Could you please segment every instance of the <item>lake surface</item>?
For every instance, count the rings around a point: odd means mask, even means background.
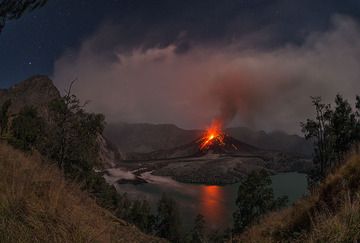
[[[175,181],[170,178],[164,177],[154,176],[149,173],[144,177],[151,183],[137,185],[127,184],[116,184],[118,192],[127,192],[131,198],[143,199],[147,199],[155,210],[156,204],[164,192],[173,198],[178,204],[183,225],[187,228],[191,227],[197,214],[202,214],[205,218],[207,226],[214,229],[223,229],[232,225],[232,214],[235,209],[235,202],[237,195],[238,183],[230,185],[221,186],[211,185],[204,185],[181,183]],[[282,173],[272,176],[272,186],[276,197],[288,195],[290,204],[305,194],[307,190],[307,180],[305,174],[295,173]]]

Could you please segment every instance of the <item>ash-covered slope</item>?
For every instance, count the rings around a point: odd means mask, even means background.
[[[238,140],[228,135],[221,134],[215,137],[210,134],[210,136],[205,136],[195,140],[190,143],[171,149],[157,151],[149,153],[128,153],[126,159],[118,165],[132,170],[147,171],[152,171],[152,175],[164,176],[168,176],[180,182],[212,184],[229,184],[238,182],[245,175],[254,170],[266,169],[272,172],[286,172],[290,171],[305,172],[309,171],[312,167],[312,162],[310,160],[280,152],[260,149]]]

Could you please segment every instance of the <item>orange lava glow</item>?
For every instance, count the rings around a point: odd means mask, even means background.
[[[206,131],[200,141],[200,149],[203,150],[207,148],[212,144],[215,142],[220,143],[218,144],[223,145],[224,134],[222,131],[222,126],[220,122],[216,121],[214,121],[209,128],[206,129]]]
[[[201,214],[206,215],[208,220],[212,222],[220,221],[222,217],[223,217],[225,212],[224,203],[223,201],[224,199],[223,191],[221,187],[216,185],[213,185],[209,186],[205,186],[202,188],[201,197],[201,206],[200,210]]]

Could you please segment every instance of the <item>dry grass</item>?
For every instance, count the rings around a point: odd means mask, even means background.
[[[300,200],[291,207],[280,211],[269,214],[262,219],[260,223],[252,226],[244,233],[236,238],[236,242],[356,242],[360,241],[360,155],[353,155],[345,164],[336,171],[327,177],[325,181],[309,196]]]
[[[36,155],[26,155],[0,142],[0,242],[163,242],[162,240],[143,234],[136,228],[114,217],[107,211],[101,208],[85,193],[80,190],[78,185],[66,182],[60,172],[53,166],[41,161],[41,157]]]

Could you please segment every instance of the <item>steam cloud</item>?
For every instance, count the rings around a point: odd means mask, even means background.
[[[78,51],[68,50],[55,62],[54,77],[55,83],[62,90],[75,78],[79,78],[73,90],[83,100],[91,100],[89,107],[92,111],[101,112],[106,115],[108,122],[124,121],[130,122],[172,123],[187,128],[195,128],[207,126],[213,118],[219,118],[227,125],[245,125],[267,130],[279,129],[294,133],[299,133],[299,122],[312,115],[312,109],[309,96],[322,95],[329,103],[338,92],[352,99],[360,89],[360,28],[354,21],[346,17],[337,16],[333,17],[333,27],[327,32],[310,34],[301,46],[288,45],[281,48],[263,50],[243,47],[241,38],[236,43],[222,46],[202,46],[196,45],[186,52],[179,54],[176,45],[142,50],[141,48],[121,53],[115,44],[105,49],[102,40],[112,35],[112,30],[108,28],[102,29],[82,44]],[[265,33],[256,38],[266,38]]]

